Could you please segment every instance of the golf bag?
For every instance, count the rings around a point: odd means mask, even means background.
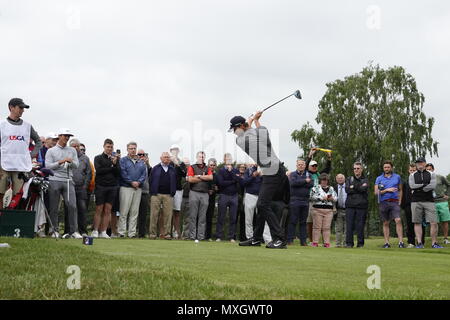
[[[35,221],[35,232],[43,230],[43,227],[47,221],[51,223],[44,201],[44,193],[48,191],[49,185],[48,176],[53,175],[52,171],[48,169],[38,169],[34,168],[28,175],[21,173],[20,176],[25,182],[19,192],[12,198],[7,208],[10,210],[19,210],[34,211],[36,212]]]

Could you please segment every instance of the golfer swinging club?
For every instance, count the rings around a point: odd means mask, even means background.
[[[261,169],[262,173],[262,182],[257,203],[258,214],[253,238],[247,240],[239,243],[240,246],[260,246],[263,241],[263,233],[266,220],[268,222],[273,241],[266,245],[266,248],[277,249],[286,249],[286,243],[283,232],[277,217],[271,208],[271,203],[277,189],[281,186],[286,170],[284,166],[277,157],[272,147],[267,128],[261,125],[259,121],[263,111],[258,111],[247,120],[241,116],[236,116],[231,119],[229,132],[233,132],[237,136],[236,141],[237,145],[255,161]],[[257,128],[252,128],[253,122]]]

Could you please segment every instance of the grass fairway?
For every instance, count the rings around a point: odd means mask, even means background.
[[[322,248],[291,246],[286,250],[270,250],[263,247],[240,247],[236,244],[209,242],[195,243],[191,241],[143,240],[116,239],[112,240],[95,239],[93,246],[83,246],[80,240],[30,239],[0,238],[0,243],[7,242],[12,246],[8,249],[0,248],[0,299],[219,299],[443,299],[450,299],[450,251],[448,247],[444,249],[381,249],[382,239],[369,239],[364,249]],[[81,270],[81,290],[68,290],[65,283],[70,275],[65,271],[69,265],[78,265]],[[369,265],[378,265],[381,269],[381,290],[369,290],[366,285],[369,275],[366,271]]]

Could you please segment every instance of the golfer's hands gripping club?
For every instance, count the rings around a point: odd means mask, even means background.
[[[251,127],[253,122],[255,122],[256,127],[258,127],[260,126],[259,119],[261,118],[263,111],[256,111],[255,113],[251,115],[248,121],[249,126]]]

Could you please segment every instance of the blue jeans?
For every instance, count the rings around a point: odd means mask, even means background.
[[[227,209],[229,207],[229,228],[228,233],[229,239],[236,239],[237,208],[238,210],[238,195],[232,195],[220,194],[218,202],[218,214],[216,230],[216,238],[221,239],[223,238],[223,229],[224,221]]]
[[[307,243],[307,234],[306,223],[309,209],[309,205],[304,206],[296,205],[290,205],[289,207],[290,213],[287,242],[293,242],[295,234],[297,224],[299,221],[300,227],[300,242],[302,245]]]

